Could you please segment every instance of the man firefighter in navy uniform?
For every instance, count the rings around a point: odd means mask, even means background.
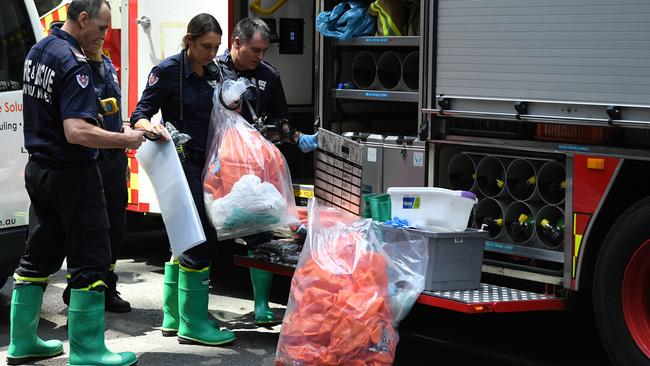
[[[317,135],[306,135],[292,129],[288,122],[289,112],[287,103],[279,73],[272,65],[263,60],[270,43],[270,30],[264,21],[258,18],[245,18],[238,22],[234,27],[231,39],[232,49],[228,50],[219,57],[219,62],[224,78],[235,79],[242,77],[249,79],[253,86],[247,90],[241,108],[241,115],[252,125],[261,130],[267,130],[267,126],[271,126],[272,132],[265,135],[273,142],[283,141],[297,143],[302,152],[310,152],[317,148]],[[257,269],[250,269],[252,285],[253,284],[255,324],[263,326],[278,324],[280,321],[276,319],[268,304],[273,273]],[[257,245],[267,242],[272,239],[271,233],[263,233],[244,237],[251,256]]]
[[[97,164],[98,148],[137,149],[142,143],[144,133],[127,128],[121,133],[107,131],[97,126],[98,114],[98,99],[92,85],[92,73],[82,48],[98,49],[110,25],[111,11],[106,0],[73,0],[69,5],[68,18],[61,29],[54,29],[50,35],[33,46],[26,58],[24,66],[24,138],[29,157],[25,170],[25,185],[31,201],[26,249],[14,276],[15,284],[12,294],[10,321],[10,343],[7,355],[7,364],[18,364],[29,362],[31,358],[53,357],[63,352],[62,342],[55,340],[43,341],[36,335],[44,291],[50,275],[60,269],[63,259],[67,260],[71,290],[68,321],[70,348],[69,365],[132,365],[138,361],[133,352],[113,353],[106,348],[104,338],[104,291],[106,287],[106,275],[111,259],[108,231],[109,225],[101,178]]]
[[[126,227],[126,206],[128,201],[127,182],[126,184],[128,161],[125,149],[99,149],[98,162],[103,184],[107,210],[110,225],[109,234],[111,253],[111,263],[106,277],[105,304],[105,311],[121,313],[129,312],[131,308],[129,303],[121,298],[116,288],[118,279],[115,269],[116,263],[124,238]],[[121,93],[116,69],[110,58],[102,53],[103,41],[97,49],[87,48],[82,49],[92,70],[91,81],[98,98],[111,102],[104,105],[111,110],[101,117],[101,127],[111,132],[120,132],[123,124],[118,108],[121,103]],[[63,294],[64,304],[69,305],[70,289],[68,285]],[[61,28],[64,22],[54,22],[50,25],[50,29]]]

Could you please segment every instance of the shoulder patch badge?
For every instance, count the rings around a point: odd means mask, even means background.
[[[159,77],[153,73],[150,73],[149,77],[148,78],[148,86],[152,86],[156,84],[159,80]]]
[[[76,79],[78,83],[82,88],[86,88],[87,87],[89,83],[89,79],[88,75],[84,74],[77,74],[76,77]]]

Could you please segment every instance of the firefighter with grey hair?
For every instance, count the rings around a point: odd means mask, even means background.
[[[271,35],[270,30],[266,23],[258,18],[252,17],[240,20],[233,29],[231,39],[231,48],[219,56],[219,62],[224,78],[236,80],[240,77],[248,78],[252,85],[244,95],[240,113],[249,123],[264,132],[266,137],[273,142],[285,142],[296,143],[301,151],[306,153],[317,149],[317,136],[303,134],[291,128],[288,120],[289,116],[289,111],[281,80],[279,71],[263,59],[268,49]],[[268,304],[273,274],[267,271],[250,268],[254,297],[254,303],[255,325],[266,326],[281,323],[275,317]],[[252,235],[244,238],[250,256],[259,244],[267,242],[273,238],[270,232]]]
[[[111,8],[105,0],[73,0],[68,8],[68,18],[61,28],[54,28],[51,34],[32,47],[25,59],[23,97],[24,139],[29,158],[25,171],[25,186],[30,198],[29,222],[25,251],[14,274],[15,284],[12,294],[10,320],[10,342],[7,354],[7,364],[29,363],[32,359],[53,357],[63,353],[63,344],[58,340],[44,341],[38,337],[37,332],[44,291],[50,275],[59,270],[66,258],[71,290],[68,318],[68,333],[70,344],[69,365],[132,365],[138,361],[133,352],[114,353],[106,348],[104,337],[104,298],[111,255],[108,232],[109,224],[101,178],[97,163],[98,148],[137,149],[143,141],[143,133],[126,127],[123,132],[111,132],[98,127],[98,113],[102,110],[93,86],[92,71],[82,49],[98,49],[111,23]]]

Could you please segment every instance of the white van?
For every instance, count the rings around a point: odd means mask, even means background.
[[[13,272],[24,249],[25,234],[28,221],[29,200],[24,185],[24,169],[28,156],[24,147],[22,119],[22,81],[24,58],[32,46],[43,37],[52,21],[63,20],[67,17],[67,6],[71,0],[0,0],[0,288]],[[123,119],[128,120],[129,112],[133,110],[146,84],[147,77],[151,68],[167,56],[177,53],[189,19],[198,13],[205,12],[215,15],[224,30],[224,49],[232,27],[234,8],[233,1],[222,1],[186,0],[181,3],[177,0],[109,0],[113,11],[112,35],[115,39],[111,44],[110,55],[119,70],[122,92],[122,103],[120,107]],[[131,173],[130,177],[128,210],[138,215],[160,213],[153,189],[146,174],[140,170],[133,154],[129,154]]]
[[[43,35],[36,5],[33,0],[1,0],[0,5],[0,287],[3,286],[8,276],[12,274],[24,250],[29,201],[24,185],[24,169],[28,156],[24,146],[22,112],[22,80],[24,59],[30,49]]]

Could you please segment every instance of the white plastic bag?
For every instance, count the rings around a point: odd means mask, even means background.
[[[271,230],[276,227],[297,223],[297,217],[289,169],[287,163],[279,150],[254,128],[235,110],[228,109],[223,105],[234,106],[250,84],[247,79],[241,77],[238,81],[226,80],[215,89],[210,125],[211,137],[210,148],[204,171],[204,199],[207,215],[217,234],[219,240],[249,235]]]

